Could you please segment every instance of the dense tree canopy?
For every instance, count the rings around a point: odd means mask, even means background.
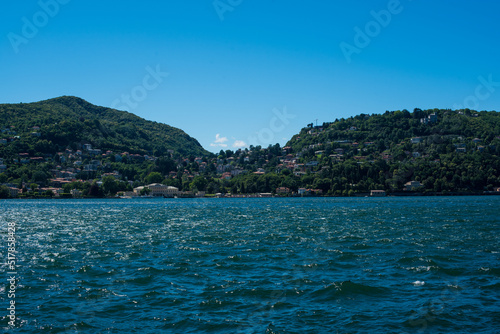
[[[29,104],[0,104],[0,126],[16,133],[19,138],[11,145],[0,149],[0,155],[8,155],[18,152],[27,152],[32,155],[39,154],[54,154],[69,147],[75,150],[82,144],[89,144],[104,151],[108,150],[160,156],[167,155],[169,149],[181,155],[203,155],[207,153],[195,139],[189,136],[181,130],[164,124],[145,120],[131,113],[93,105],[79,98],[67,96]]]
[[[76,188],[83,196],[110,196],[143,185],[158,183],[176,187],[181,191],[242,194],[261,193],[276,193],[278,188],[285,194],[308,190],[308,193],[341,196],[365,194],[371,190],[384,190],[390,193],[401,193],[408,182],[413,181],[421,185],[411,191],[445,194],[453,192],[480,193],[500,187],[500,114],[494,111],[448,110],[441,109],[386,112],[382,114],[362,114],[316,126],[311,122],[282,147],[278,144],[263,148],[259,146],[234,151],[222,149],[217,156],[204,151],[196,141],[181,131],[158,123],[145,121],[131,114],[91,105],[81,99],[64,97],[32,104],[0,105],[0,155],[3,165],[0,175],[0,183],[24,190],[23,194],[34,194],[56,183],[55,178],[70,173],[76,181],[59,185],[67,195]],[[101,150],[97,152],[85,148],[85,143]],[[8,188],[0,189],[0,196],[6,196]]]

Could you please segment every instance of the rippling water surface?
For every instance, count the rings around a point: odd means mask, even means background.
[[[7,330],[8,289],[6,260],[8,223],[16,223],[17,253],[16,327],[13,332],[34,333],[500,333],[500,197],[441,197],[437,198],[397,198],[177,199],[0,201],[0,224],[2,237],[2,282],[0,295],[2,327]]]

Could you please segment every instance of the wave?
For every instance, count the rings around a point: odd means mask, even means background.
[[[321,302],[336,300],[339,298],[353,297],[356,296],[365,296],[369,297],[392,294],[389,288],[373,286],[365,284],[352,282],[353,281],[342,281],[333,283],[323,288],[317,290],[311,293],[311,296],[317,301],[323,301]]]

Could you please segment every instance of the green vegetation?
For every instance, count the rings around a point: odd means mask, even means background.
[[[408,181],[419,181],[423,186],[419,191],[436,192],[480,192],[500,186],[500,114],[496,112],[475,112],[467,109],[459,111],[445,110],[425,110],[415,109],[412,114],[406,110],[386,113],[382,115],[361,115],[324,124],[320,127],[309,126],[293,137],[289,144],[294,152],[300,152],[302,162],[317,160],[320,167],[307,186],[314,186],[314,182],[330,194],[344,194],[351,190],[355,192],[367,192],[374,189],[381,189],[391,192],[400,192]]]
[[[0,187],[0,199],[2,199],[9,198],[10,194],[9,188],[3,185],[1,186]]]
[[[288,188],[290,192],[298,192],[301,187],[305,193],[335,196],[349,196],[368,193],[372,190],[383,190],[389,193],[408,194],[418,192],[430,194],[481,193],[494,190],[500,186],[500,114],[496,112],[477,112],[469,110],[425,110],[415,109],[412,113],[406,110],[390,112],[379,115],[360,115],[314,127],[312,122],[291,139],[283,149],[276,145],[263,149],[258,147],[242,154],[234,153],[237,157],[231,164],[252,172],[261,167],[266,173],[249,173],[222,182],[221,189],[234,193],[275,192],[278,187]],[[228,158],[231,152],[220,152],[219,158]],[[246,155],[248,162],[241,161]]]
[[[94,106],[78,98],[64,97],[32,104],[0,105],[0,185],[0,198],[8,197],[13,190],[19,189],[19,197],[49,197],[56,194],[62,197],[102,197],[129,192],[139,186],[157,183],[175,187],[184,192],[203,192],[210,196],[219,193],[243,194],[270,193],[285,196],[296,194],[350,196],[367,194],[372,190],[383,190],[390,194],[426,193],[431,194],[476,193],[496,190],[500,185],[500,114],[496,112],[461,110],[404,110],[371,115],[364,114],[316,126],[308,124],[282,148],[278,144],[263,148],[259,146],[237,151],[226,150],[214,155],[203,150],[198,142],[181,131],[163,124],[146,121],[129,113]],[[151,194],[147,187],[140,191],[141,195]]]
[[[0,138],[13,138],[12,144],[0,148],[0,156],[11,156],[25,151],[32,156],[53,155],[57,152],[63,151],[68,147],[76,151],[82,144],[89,144],[106,152],[107,150],[159,156],[167,155],[170,149],[181,156],[190,155],[203,155],[207,153],[195,139],[190,137],[183,131],[164,124],[146,120],[127,112],[93,105],[79,98],[67,96],[34,103],[6,104],[0,105],[0,127],[10,132],[3,132]]]

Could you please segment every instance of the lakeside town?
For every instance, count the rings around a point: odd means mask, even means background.
[[[111,170],[111,161],[122,163],[138,164],[149,161],[153,163],[159,159],[153,156],[136,154],[131,154],[127,152],[117,153],[109,151],[103,152],[98,148],[93,148],[91,144],[84,144],[81,149],[74,151],[68,148],[63,152],[58,152],[56,156],[32,157],[27,153],[19,153],[19,157],[11,160],[14,165],[30,165],[58,163],[50,171],[51,178],[43,181],[49,185],[45,186],[38,183],[30,183],[24,182],[20,184],[6,183],[1,184],[9,189],[9,196],[13,198],[20,197],[25,194],[29,197],[66,197],[80,198],[85,196],[84,192],[77,188],[69,189],[76,183],[95,185],[106,188],[111,181],[120,183],[126,188],[109,197],[171,197],[262,197],[283,196],[306,196],[323,195],[322,189],[298,188],[296,192],[287,187],[276,187],[273,192],[246,194],[216,193],[209,193],[197,189],[182,191],[177,187],[160,183],[153,183],[145,185],[137,186],[137,181],[129,181],[117,170]],[[261,156],[251,158],[248,150],[238,150],[230,157],[226,159],[216,158],[209,159],[196,156],[193,163],[187,158],[175,159],[177,171],[170,171],[165,180],[175,180],[179,177],[185,180],[193,180],[209,170],[215,171],[219,180],[223,181],[250,172],[240,167],[235,167],[237,160],[242,160],[244,164],[250,164],[253,158],[260,160]],[[283,147],[282,152],[283,156],[275,169],[278,173],[285,169],[293,171],[295,176],[302,176],[308,173],[317,173],[318,162],[299,163],[300,155],[288,154],[292,147]],[[251,173],[258,176],[266,174],[266,163]],[[385,196],[385,191],[379,190],[373,190],[371,196]],[[7,169],[4,159],[0,158],[0,172]],[[332,157],[338,158],[343,155],[338,149]],[[77,179],[81,174],[85,175],[85,179]],[[267,149],[261,149],[262,155],[266,153]],[[97,179],[88,180],[93,174]],[[158,177],[155,173],[149,177]],[[168,152],[173,155],[174,151]]]
[[[118,170],[113,170],[113,164],[139,166],[145,163],[158,164],[160,158],[150,155],[131,154],[126,152],[103,151],[87,143],[76,150],[68,149],[53,156],[32,156],[28,153],[19,153],[17,157],[7,160],[0,158],[0,172],[4,172],[10,165],[19,166],[40,166],[42,170],[51,165],[49,177],[35,176],[40,182],[2,183],[3,187],[8,189],[10,198],[24,197],[28,198],[53,197],[57,198],[110,197],[130,198],[135,197],[261,197],[284,196],[318,196],[329,195],[320,188],[278,186],[267,192],[242,193],[237,191],[233,193],[229,187],[208,187],[207,175],[214,175],[215,180],[220,186],[236,177],[250,173],[255,176],[274,175],[282,174],[297,179],[304,177],[328,172],[329,167],[320,162],[326,151],[322,149],[323,143],[311,144],[294,155],[292,147],[276,147],[220,152],[219,156],[211,158],[205,157],[183,158],[174,159],[174,152],[170,151],[168,161],[173,168],[166,176],[158,172],[150,172],[143,181],[130,180]],[[335,142],[344,146],[329,150],[328,160],[338,163],[345,163],[345,155],[350,149],[365,152],[376,143],[372,142],[359,143],[346,140]],[[394,191],[389,195],[422,195],[421,189],[425,187],[420,181],[410,180],[404,184],[400,191]],[[385,189],[370,189],[369,191],[351,193],[350,196],[387,196]],[[412,161],[429,159],[428,155],[422,155],[417,151],[404,153]],[[351,157],[359,164],[374,164],[376,160],[367,160],[367,156],[358,155]],[[471,140],[478,152],[483,152],[485,148],[478,137]],[[314,136],[323,131],[323,127],[313,127],[305,133],[310,136]],[[466,144],[455,144],[455,153],[466,153]],[[383,152],[379,158],[383,161],[390,161],[395,158],[388,152]],[[413,145],[420,145],[425,138],[414,137],[408,142]],[[308,150],[314,150],[315,160],[303,158]],[[482,193],[500,194],[500,187],[495,187]],[[431,163],[440,165],[440,159],[434,159]],[[356,127],[350,127],[348,131],[357,131]],[[274,164],[268,158],[277,158]],[[333,142],[326,142],[331,146]]]
[[[497,112],[440,109],[386,112],[382,114],[363,114],[318,125],[309,124],[292,137],[284,148],[277,144],[266,147],[252,146],[234,151],[227,149],[215,154],[204,150],[198,142],[180,130],[141,119],[134,115],[91,105],[79,98],[63,97],[49,103],[15,106],[0,128],[0,198],[73,198],[192,197],[346,196],[468,195],[500,194],[500,118]],[[62,110],[74,113],[75,102],[90,110],[86,117],[63,118],[58,122],[54,122],[55,117],[61,117],[61,101],[67,104]],[[14,119],[20,114],[19,110],[46,117],[40,120]],[[88,118],[103,111],[113,113],[108,119]],[[164,142],[169,141],[174,148],[165,147]],[[165,141],[160,140],[159,133],[164,134]]]

